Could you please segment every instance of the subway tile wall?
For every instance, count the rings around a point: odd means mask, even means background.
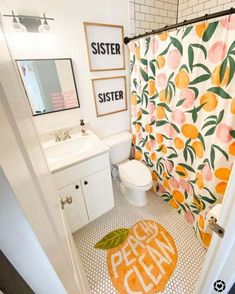
[[[186,19],[189,19],[205,15],[207,13],[213,13],[229,9],[233,6],[235,9],[235,1],[227,0],[179,0],[178,13],[178,22],[180,22]]]
[[[178,6],[178,0],[129,0],[130,8],[130,29],[131,35],[134,35],[146,32],[151,30],[160,28],[166,25],[174,24],[177,20]]]
[[[161,28],[161,27],[185,20],[205,15],[207,13],[212,13],[228,9],[235,6],[235,1],[227,0],[129,0],[130,8],[130,31],[132,36],[138,34],[155,29]]]

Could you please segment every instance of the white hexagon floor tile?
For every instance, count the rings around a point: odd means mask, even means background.
[[[159,197],[148,191],[148,203],[143,207],[137,207],[130,204],[126,201],[120,191],[120,186],[118,181],[113,181],[115,203],[115,207],[107,213],[88,224],[73,234],[74,240],[83,264],[91,291],[91,293],[98,294],[107,294],[118,293],[114,287],[110,279],[106,264],[106,252],[101,250],[94,249],[94,245],[108,233],[113,230],[123,227],[131,227],[140,220],[149,219],[153,220],[165,227],[174,239],[178,252],[178,262],[175,270],[168,282],[163,293],[166,294],[190,294],[194,293],[194,289],[205,257],[206,251],[200,243],[196,236],[192,227],[187,221]]]

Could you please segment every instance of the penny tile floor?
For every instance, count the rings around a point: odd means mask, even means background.
[[[194,293],[194,289],[205,257],[206,251],[202,246],[197,238],[191,225],[180,215],[159,197],[148,191],[148,203],[143,207],[137,207],[130,204],[126,201],[120,191],[120,185],[118,181],[113,181],[115,203],[115,207],[111,210],[74,233],[73,237],[84,267],[89,285],[92,293],[97,294],[106,294],[118,293],[114,287],[109,277],[106,264],[106,251],[94,249],[94,245],[108,233],[113,230],[123,227],[131,227],[140,220],[149,219],[153,220],[164,226],[174,239],[178,252],[178,262],[175,270],[162,293],[167,294],[189,294]]]

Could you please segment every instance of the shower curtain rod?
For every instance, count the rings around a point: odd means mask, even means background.
[[[207,20],[214,18],[223,16],[235,13],[235,8],[231,7],[230,9],[219,12],[214,13],[210,14],[206,14],[203,16],[195,18],[189,20],[185,20],[181,22],[171,25],[166,25],[165,27],[158,29],[154,30],[141,34],[131,37],[125,37],[124,39],[124,43],[127,45],[130,41],[141,38],[147,36],[160,33],[164,31],[173,29],[177,28],[191,24]]]

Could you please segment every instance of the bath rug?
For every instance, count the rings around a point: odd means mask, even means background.
[[[178,256],[177,249],[174,240],[167,230],[162,226],[154,221],[150,220],[143,220],[138,222],[130,228],[122,228],[112,231],[102,238],[94,247],[97,249],[107,250],[107,266],[111,281],[118,292],[122,294],[137,293],[143,293],[152,294],[163,291],[165,287],[176,267]]]

